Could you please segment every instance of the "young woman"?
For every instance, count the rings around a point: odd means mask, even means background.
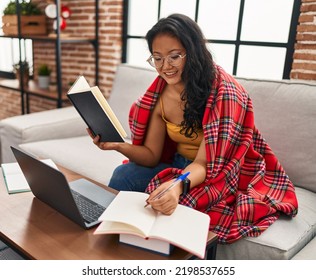
[[[158,21],[146,35],[147,42],[151,55],[147,61],[158,71],[158,76],[143,96],[132,107],[130,113],[130,123],[133,143],[109,143],[99,142],[98,136],[92,140],[102,150],[115,150],[123,154],[129,159],[128,163],[117,167],[110,181],[109,186],[118,190],[146,191],[150,193],[148,203],[156,210],[168,215],[172,214],[178,203],[186,205],[209,214],[211,218],[210,230],[218,234],[220,242],[224,243],[236,241],[243,236],[257,236],[275,220],[281,212],[293,217],[297,212],[297,202],[293,185],[269,147],[254,124],[253,110],[251,100],[242,86],[213,61],[212,57],[206,46],[206,42],[198,25],[188,17],[180,14],[174,14]],[[190,172],[186,180],[178,184],[158,199],[154,197],[168,187],[174,181],[175,177]]]

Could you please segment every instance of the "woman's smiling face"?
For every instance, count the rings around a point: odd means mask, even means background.
[[[180,60],[178,66],[174,66],[170,64],[167,60],[167,56],[178,55],[184,56],[186,54],[183,46],[177,38],[167,34],[158,34],[154,39],[152,45],[153,56],[157,56],[163,58],[163,64],[161,68],[156,68],[157,72],[164,78],[169,85],[175,85],[183,82],[181,77],[186,61],[186,57],[178,58]]]

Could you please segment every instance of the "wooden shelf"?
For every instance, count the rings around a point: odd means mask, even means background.
[[[4,79],[0,79],[0,87],[6,88],[20,92],[22,98],[21,105],[21,110],[22,114],[30,112],[29,104],[29,96],[35,96],[51,100],[56,102],[56,107],[58,108],[62,107],[64,102],[68,101],[66,94],[68,90],[62,82],[62,74],[61,51],[61,44],[91,44],[94,50],[95,66],[95,84],[98,85],[99,65],[98,66],[99,52],[98,46],[99,42],[99,18],[98,14],[99,8],[99,0],[94,0],[95,4],[95,18],[94,22],[95,26],[95,33],[93,37],[82,37],[78,31],[78,36],[70,34],[64,33],[59,29],[54,33],[46,35],[23,35],[20,33],[17,35],[0,35],[1,38],[15,38],[20,41],[26,39],[35,41],[52,42],[55,46],[56,70],[56,82],[59,88],[54,91],[40,89],[37,84],[32,79],[29,83],[28,86],[22,89],[20,88],[18,80],[14,80]],[[61,3],[61,0],[55,0],[57,19],[59,15]],[[19,44],[19,54],[21,58],[21,44]],[[25,96],[25,102],[23,101]]]
[[[57,99],[58,101],[58,92],[56,91],[52,91],[44,89],[39,88],[36,82],[32,80],[30,80],[27,87],[25,89],[24,87],[24,92],[28,94],[56,101]],[[13,90],[20,91],[21,89],[18,80],[4,79],[5,80],[0,80],[0,87],[1,87]],[[63,92],[62,97],[62,101],[68,101],[68,99],[66,95],[67,90],[66,88]]]
[[[41,41],[50,41],[54,42],[57,41],[57,35],[55,34],[51,34],[46,36],[44,35],[25,35],[20,37],[16,35],[0,35],[0,37],[5,38],[17,38],[34,40]],[[77,36],[73,36],[66,34],[61,34],[59,38],[60,42],[63,43],[87,43],[92,42],[96,39],[92,37],[85,37],[85,38]]]

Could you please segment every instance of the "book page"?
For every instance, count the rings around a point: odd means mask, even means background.
[[[9,193],[13,193],[25,191],[30,191],[30,188],[21,170],[19,171],[21,172],[14,173],[13,171],[14,167],[12,166],[11,166],[7,169],[6,170],[5,166],[2,166],[3,173],[7,189]],[[16,162],[17,168],[16,166],[17,169],[20,168],[18,164]]]
[[[83,91],[87,91],[90,90],[90,86],[87,81],[84,77],[85,76],[79,76],[71,88],[69,89],[68,94],[78,93]]]
[[[109,118],[120,134],[122,138],[126,138],[127,134],[124,129],[119,120],[118,119],[110,106],[100,90],[97,86],[93,87],[92,86],[91,90],[98,101],[104,109]]]
[[[14,193],[21,192],[30,191],[30,188],[20,167],[18,163],[16,162],[12,162],[14,163],[5,163],[1,164],[1,166],[5,181],[8,192],[9,193]],[[50,166],[56,168],[54,169],[58,169],[55,163],[50,159],[43,159],[45,160],[40,160]]]
[[[121,227],[118,229],[117,227],[117,233],[122,233],[124,228],[124,233],[138,234],[139,235],[141,231],[144,237],[147,236],[154,223],[156,219],[156,213],[151,207],[143,208],[149,195],[145,193],[125,191],[121,191],[115,198],[110,205],[99,218],[100,221],[104,221],[111,222],[119,223],[121,225],[115,225]],[[95,231],[96,234],[103,233],[107,233],[102,231],[102,223]],[[139,230],[136,231],[132,228],[136,228]]]
[[[121,191],[112,202],[110,205],[98,219],[102,222],[96,230],[95,234],[115,233],[132,234],[139,236],[162,240],[179,247],[203,259],[204,258],[209,230],[210,217],[206,214],[179,204],[173,214],[169,215],[165,215],[155,211],[150,207],[143,208],[149,195],[145,193],[126,191]],[[146,248],[145,238],[143,243],[139,238],[137,246]],[[131,245],[133,242],[133,237],[125,236],[125,243],[128,239]]]
[[[103,221],[98,227],[95,231],[95,234],[103,234],[107,233],[108,234],[118,234],[116,233],[124,234],[128,234],[129,236],[134,235],[138,236],[145,240],[145,235],[143,231],[136,227],[132,225],[125,223],[121,222]]]
[[[153,227],[150,233],[150,237],[167,240],[172,244],[179,247],[184,249],[202,258],[204,257],[207,240],[209,229],[210,217],[204,213],[198,211],[188,207],[182,205],[178,205],[175,211],[172,215],[168,216],[164,215],[160,213],[157,214],[156,222]]]

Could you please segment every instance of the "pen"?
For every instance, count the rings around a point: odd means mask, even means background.
[[[183,174],[177,178],[171,183],[169,187],[165,189],[156,195],[152,200],[155,200],[161,198],[164,194],[170,190],[175,186],[186,178],[190,173],[191,172],[185,172],[187,173]],[[147,207],[149,205],[148,201],[144,207]]]

